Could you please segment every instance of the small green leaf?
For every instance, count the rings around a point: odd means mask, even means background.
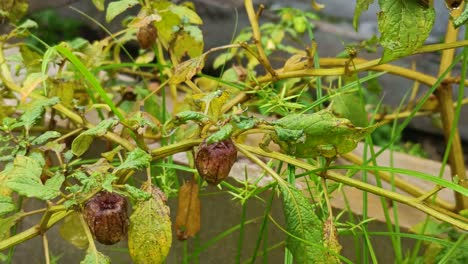
[[[139,148],[134,149],[136,150],[131,151],[128,155],[127,159],[114,170],[114,173],[124,169],[141,169],[147,167],[152,159],[151,155]]]
[[[359,92],[351,92],[353,93],[345,92],[339,92],[333,99],[331,104],[333,113],[338,117],[349,119],[353,124],[358,127],[364,127],[368,125],[367,115],[367,111],[365,109],[365,103]]]
[[[173,122],[175,125],[184,124],[188,121],[203,122],[205,122],[209,120],[209,117],[206,115],[202,113],[193,111],[182,111],[184,112],[179,112],[175,117],[173,121]]]
[[[31,143],[33,145],[39,145],[44,143],[50,139],[57,138],[61,136],[62,135],[58,132],[54,131],[46,131],[46,132],[40,135],[34,139]]]
[[[113,188],[112,189],[112,184],[115,179],[117,179],[117,177],[115,175],[108,173],[106,174],[105,174],[103,183],[102,184],[103,189],[109,192],[112,192]]]
[[[292,235],[289,235],[286,241],[286,247],[290,250],[294,257],[294,263],[302,264],[317,263],[323,263],[323,256],[324,252],[322,244],[322,232],[323,224],[314,212],[314,209],[310,203],[299,190],[291,186],[285,186],[279,185],[283,199],[283,206],[286,222],[286,229]]]
[[[40,178],[42,171],[42,162],[27,156],[16,156],[11,174],[11,175],[7,182],[7,186],[18,193],[27,197],[35,197],[44,200],[49,200],[54,198],[60,194],[60,188],[65,178],[63,175],[57,172],[54,176],[50,178],[43,185]]]
[[[255,118],[251,117],[242,116],[234,115],[232,119],[234,122],[234,123],[239,129],[246,130],[253,128],[255,126],[256,122]]]
[[[375,1],[373,0],[357,0],[354,14],[353,21],[353,26],[356,31],[358,30],[359,19],[362,12],[368,10],[369,6]]]
[[[105,0],[92,0],[92,1],[96,8],[100,11],[104,11],[104,6]]]
[[[119,0],[121,1],[117,1],[109,3],[106,13],[106,22],[110,22],[117,16],[122,13],[126,10],[140,3],[139,2],[138,0]]]
[[[417,1],[385,0],[379,0],[381,10],[378,14],[378,23],[381,34],[380,42],[384,49],[383,55],[381,59],[380,63],[384,63],[398,58],[412,54],[415,50],[422,46],[430,33],[435,20],[435,11],[433,7],[425,7]]]
[[[38,100],[33,101],[33,102],[25,107],[25,112],[21,115],[20,119],[23,123],[25,128],[28,130],[34,125],[39,118],[41,118],[44,111],[46,107],[52,106],[58,103],[60,98],[54,97],[50,98]]]
[[[102,121],[96,126],[82,133],[73,140],[71,149],[74,155],[79,157],[85,153],[89,148],[92,142],[93,142],[94,136],[102,136],[106,134],[108,130],[118,124],[118,120],[114,119],[107,119]]]
[[[171,84],[178,84],[192,79],[192,77],[199,73],[203,69],[205,61],[205,55],[203,55],[198,57],[190,59],[179,64],[175,67],[173,75],[170,77],[169,82]]]
[[[453,20],[454,27],[457,28],[467,23],[468,21],[468,3],[466,3],[464,9],[464,10],[461,15],[457,17],[457,18]]]
[[[111,262],[110,258],[107,256],[96,250],[95,248],[93,249],[90,247],[89,247],[86,252],[86,254],[85,259],[80,262],[80,264],[110,264]]]
[[[232,125],[231,124],[227,124],[224,126],[218,131],[209,136],[206,140],[208,145],[209,144],[210,144],[224,140],[228,138],[232,135],[234,129]]]
[[[6,196],[0,195],[0,216],[11,212],[14,211],[16,207],[14,203],[12,198],[10,196]]]
[[[141,201],[150,199],[152,196],[151,194],[133,186],[126,184],[125,185],[126,196],[130,197],[132,200],[137,201]]]

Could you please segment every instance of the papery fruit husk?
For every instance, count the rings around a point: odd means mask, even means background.
[[[155,42],[157,37],[157,31],[153,24],[154,23],[150,23],[140,27],[137,33],[137,39],[141,48],[144,49],[150,49]]]
[[[227,139],[214,143],[210,144],[206,144],[204,141],[199,147],[195,162],[196,167],[201,177],[205,179],[208,183],[216,185],[222,181],[229,176],[229,173],[233,165],[237,159],[237,151],[231,139]]]

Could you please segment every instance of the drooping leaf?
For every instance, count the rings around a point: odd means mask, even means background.
[[[68,107],[72,107],[73,105],[73,101],[75,93],[75,89],[79,89],[80,82],[76,81],[67,80],[59,79],[53,79],[48,82],[48,86],[49,96],[55,96],[61,99],[61,103],[66,106]]]
[[[217,90],[210,93],[204,94],[206,93],[200,94],[194,94],[192,97],[196,106],[198,107],[200,111],[208,114],[212,120],[218,120],[218,119],[222,113],[221,110],[223,106],[229,98],[229,93],[224,90]]]
[[[358,30],[359,19],[362,13],[363,12],[367,10],[368,10],[369,6],[375,1],[373,0],[357,0],[356,3],[353,20],[353,26],[356,31]]]
[[[25,107],[25,112],[21,115],[20,119],[23,123],[25,128],[29,130],[37,121],[42,115],[46,107],[52,106],[58,103],[59,102],[59,98],[55,97],[51,98],[44,99],[38,100],[36,100],[29,104]]]
[[[85,260],[84,258],[80,263],[81,264],[110,264],[111,262],[110,258],[107,256],[98,251],[94,248],[89,247],[86,252]]]
[[[205,60],[205,55],[203,55],[198,57],[190,59],[179,64],[175,67],[173,75],[170,78],[169,83],[172,84],[178,84],[192,79],[193,75],[194,76],[202,70],[204,66]]]
[[[162,18],[154,23],[157,29],[158,34],[158,38],[161,42],[165,48],[169,48],[170,43],[174,40],[176,33],[181,22],[181,18],[176,13],[168,11],[168,10],[173,4],[167,1],[157,1],[153,3],[154,8],[157,10],[161,17]]]
[[[457,18],[453,20],[454,27],[457,28],[467,23],[468,21],[468,3],[466,4],[465,5],[464,10],[461,15],[457,17]]]
[[[245,130],[253,128],[255,126],[256,122],[255,118],[251,117],[234,115],[232,119],[233,120],[236,127],[240,129]]]
[[[27,197],[35,197],[44,200],[49,200],[54,198],[59,195],[61,186],[65,178],[61,173],[57,172],[54,176],[50,178],[43,185],[40,178],[42,171],[42,166],[41,162],[31,157],[23,156],[17,156],[14,161],[14,165],[9,179],[7,182],[7,186],[18,193]]]
[[[282,150],[288,154],[293,155],[300,158],[315,157],[319,155],[330,158],[340,154],[349,152],[356,148],[358,142],[371,133],[378,125],[366,127],[356,127],[347,119],[343,118],[339,118],[334,115],[328,110],[324,110],[311,114],[291,114],[280,119],[274,122],[276,131],[279,127],[282,129],[288,129],[292,133],[294,130],[299,131],[303,130],[303,135],[296,140],[287,133],[283,133],[279,135],[275,133],[272,140],[279,145]]]
[[[92,1],[96,8],[100,11],[104,11],[104,6],[105,0],[92,0]]]
[[[338,256],[339,256],[342,248],[338,240],[338,232],[335,225],[334,225],[332,220],[331,219],[327,219],[324,224],[323,227],[323,237],[324,247],[329,251],[326,251],[324,255],[325,259],[325,263],[334,264],[340,264],[341,262]]]
[[[5,218],[0,218],[0,241],[1,241],[9,237],[10,235],[10,230],[21,218],[23,213],[21,212],[19,212],[17,213]]]
[[[46,132],[40,135],[34,139],[31,143],[31,144],[35,145],[39,145],[44,143],[50,139],[57,138],[61,136],[62,135],[58,132],[54,131],[46,131]]]
[[[80,249],[84,249],[88,247],[88,240],[85,231],[81,222],[80,217],[81,217],[79,212],[73,212],[73,213],[65,217],[59,229],[59,232],[62,238],[70,243]]]
[[[42,56],[39,54],[34,50],[30,48],[26,45],[21,45],[19,50],[20,50],[21,55],[24,65],[27,69],[28,73],[36,72],[40,72],[41,68],[40,66],[41,64]]]
[[[314,212],[314,210],[312,206],[299,190],[291,186],[285,186],[279,185],[282,194],[283,202],[283,207],[286,223],[286,229],[292,235],[289,235],[286,241],[286,247],[290,250],[294,257],[294,262],[299,264],[318,263],[325,263],[323,258],[322,233],[323,224]]]
[[[333,113],[338,117],[345,118],[351,121],[354,126],[360,127],[364,127],[368,125],[367,115],[367,111],[365,109],[365,103],[363,99],[358,92],[338,92],[337,96],[334,96],[331,104]]]
[[[218,131],[209,136],[206,140],[207,144],[210,144],[224,140],[228,138],[232,135],[234,129],[232,125],[231,124],[227,124],[224,126]]]
[[[130,255],[134,263],[147,264],[158,264],[163,263],[169,252],[172,241],[171,223],[169,215],[169,209],[165,203],[165,196],[160,190],[152,186],[144,186],[143,189],[152,194],[152,198],[146,201],[140,201],[135,204],[133,213],[130,217],[130,224],[128,234],[128,246]]]
[[[0,195],[0,216],[11,212],[14,211],[16,207],[14,203],[12,198],[10,196],[6,196]]]
[[[184,26],[183,30],[178,33],[174,42],[174,44],[171,48],[176,58],[180,61],[185,57],[194,58],[199,57],[203,52],[204,45],[202,31],[196,26]]]
[[[115,169],[115,172],[118,172],[119,170],[128,169],[141,169],[147,167],[152,158],[150,154],[139,148],[134,149],[136,150],[131,151],[128,155],[127,159]]]
[[[72,143],[71,149],[74,155],[79,157],[85,153],[89,148],[95,136],[103,136],[107,131],[113,127],[118,124],[118,120],[114,119],[107,119],[102,121],[96,126],[82,133],[75,138]]]
[[[121,1],[116,1],[109,3],[106,13],[106,22],[110,22],[117,16],[122,13],[126,10],[140,3],[139,2],[138,0],[119,0]]]
[[[391,0],[378,0],[381,10],[378,14],[378,23],[381,34],[380,42],[384,49],[383,55],[381,59],[380,63],[384,63],[410,54],[423,45],[432,29],[435,19],[435,11],[433,7],[426,7],[422,5],[417,1],[413,0],[409,1]]]
[[[178,198],[178,204],[176,220],[175,227],[177,236],[179,240],[185,240],[190,237],[194,237],[200,230],[200,202],[198,194],[199,190],[198,184],[193,181],[189,181],[180,187]]]

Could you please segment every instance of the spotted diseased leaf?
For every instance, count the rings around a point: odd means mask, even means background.
[[[381,34],[380,42],[384,49],[383,55],[381,59],[380,63],[384,63],[413,53],[417,49],[423,45],[430,33],[435,20],[435,9],[432,7],[426,7],[422,5],[417,1],[385,0],[378,0],[381,10],[378,14],[378,23]]]
[[[23,123],[24,127],[28,130],[41,118],[44,111],[46,107],[52,106],[58,103],[60,98],[54,97],[45,99],[37,100],[36,100],[29,104],[25,107],[25,112],[21,115],[20,119]]]
[[[170,77],[169,82],[171,84],[177,84],[190,80],[203,69],[205,61],[205,55],[203,55],[198,57],[190,59],[179,64],[175,67],[173,75]]]
[[[94,248],[89,247],[86,252],[85,260],[84,258],[80,263],[81,264],[110,264],[111,262],[110,258],[107,256],[98,251]]]
[[[194,237],[200,230],[200,202],[198,194],[199,192],[199,188],[197,183],[193,181],[189,181],[180,187],[178,199],[178,204],[176,220],[175,227],[177,236],[179,240],[185,240],[190,237]]]
[[[359,19],[361,14],[365,11],[368,10],[369,6],[375,1],[373,0],[357,0],[356,3],[353,20],[353,26],[356,31],[358,30]]]
[[[39,161],[31,157],[23,156],[17,156],[14,161],[14,163],[10,178],[7,182],[7,186],[18,193],[27,197],[35,197],[44,200],[49,200],[57,197],[60,193],[60,188],[65,178],[61,173],[57,172],[54,176],[50,178],[43,184],[40,177],[41,177],[43,164]]]
[[[15,204],[14,204],[13,200],[10,196],[6,196],[0,195],[0,216],[11,212],[15,210],[16,208]]]
[[[190,58],[195,58],[201,55],[203,52],[204,45],[202,31],[196,26],[184,26],[183,30],[178,33],[174,42],[174,44],[171,48],[176,58],[181,61],[187,56]]]
[[[326,263],[323,256],[324,252],[322,244],[322,234],[323,224],[314,212],[314,208],[312,206],[299,190],[291,186],[285,186],[279,185],[282,194],[283,202],[283,208],[286,221],[286,229],[291,235],[287,236],[286,245],[293,255],[294,259],[294,263],[302,264],[315,263]]]
[[[139,2],[138,0],[119,0],[121,1],[116,1],[109,3],[106,13],[106,22],[110,22],[117,16],[122,13],[126,10],[140,3]]]
[[[142,189],[152,194],[152,198],[146,201],[140,201],[135,204],[133,213],[130,217],[130,223],[128,235],[128,246],[130,255],[134,263],[145,264],[158,264],[163,263],[167,256],[171,247],[172,239],[171,223],[169,215],[169,208],[165,205],[166,198],[162,192],[157,187],[144,185]]]
[[[19,212],[17,213],[5,218],[0,218],[0,241],[2,241],[10,236],[10,229],[22,218],[23,214],[22,212]]]
[[[72,143],[71,149],[73,154],[78,157],[84,154],[89,148],[92,143],[95,136],[103,136],[107,131],[113,127],[118,124],[118,120],[114,119],[107,119],[102,121],[96,126],[82,133],[75,138]]]
[[[152,158],[150,154],[139,148],[136,148],[136,149],[130,152],[126,160],[116,168],[114,172],[117,172],[124,169],[141,169],[149,166],[149,164]]]
[[[291,114],[274,122],[275,126],[275,131],[289,131],[290,133],[274,134],[273,141],[279,145],[282,150],[288,154],[301,158],[306,158],[315,157],[320,155],[329,158],[335,157],[337,155],[349,152],[356,148],[358,142],[371,133],[378,125],[371,126],[362,128],[354,126],[348,119],[337,117],[328,110],[324,110],[311,114]],[[297,137],[291,138],[296,133],[293,131],[297,131]]]

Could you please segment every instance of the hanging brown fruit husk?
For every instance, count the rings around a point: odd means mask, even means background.
[[[227,139],[211,144],[207,144],[204,142],[200,145],[196,158],[195,164],[198,171],[202,178],[204,178],[208,183],[216,185],[228,177],[230,171],[237,158],[237,151],[231,139]]]

